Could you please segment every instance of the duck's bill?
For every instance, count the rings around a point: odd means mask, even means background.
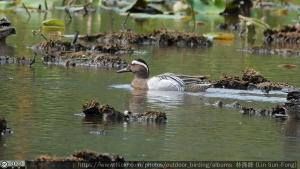
[[[126,67],[126,68],[121,69],[116,72],[119,73],[131,72],[132,71],[128,68],[130,67]]]

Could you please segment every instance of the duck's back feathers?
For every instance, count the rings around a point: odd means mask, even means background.
[[[147,84],[149,89],[152,90],[170,91],[184,91],[184,86],[185,84],[183,80],[178,77],[174,74],[170,73],[166,73],[164,74],[158,75],[153,77],[148,80]]]

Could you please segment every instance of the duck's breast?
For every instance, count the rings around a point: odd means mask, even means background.
[[[153,90],[170,91],[184,91],[184,82],[179,78],[170,74],[163,74],[161,75],[155,76],[149,79],[147,83],[148,87],[149,90]]]

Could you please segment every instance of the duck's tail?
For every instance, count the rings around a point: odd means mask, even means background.
[[[184,91],[189,92],[205,92],[208,88],[212,87],[212,84],[208,83],[207,82],[208,77],[207,76],[199,75],[192,75],[176,74],[177,77],[181,79],[184,83],[185,84]]]

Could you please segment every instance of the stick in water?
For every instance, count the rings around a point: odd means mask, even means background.
[[[48,10],[48,7],[47,0],[44,1],[45,6],[45,10]]]
[[[126,29],[126,27],[127,21],[130,15],[130,13],[129,11],[123,23],[122,24],[122,30],[125,31]]]
[[[48,39],[45,35],[41,33],[41,35],[47,42]]]
[[[68,7],[67,8],[66,6],[65,11],[69,17],[70,20],[72,20],[72,17]]]
[[[24,7],[29,17],[31,17],[31,15],[28,9],[24,3],[22,3],[23,9]]]
[[[76,31],[76,33],[73,40],[72,44],[74,45],[77,41],[79,36],[79,31]]]

